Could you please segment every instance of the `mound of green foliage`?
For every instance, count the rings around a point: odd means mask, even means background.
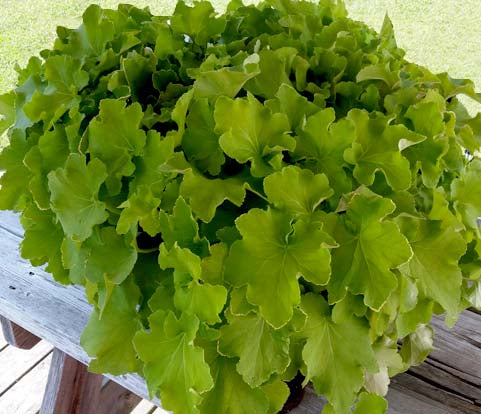
[[[0,208],[20,211],[25,234],[20,253],[35,265],[43,265],[60,283],[84,285],[94,311],[82,337],[82,345],[93,358],[90,367],[95,372],[117,374],[138,372],[145,376],[151,395],[159,395],[165,408],[180,414],[262,414],[279,412],[289,395],[287,383],[300,372],[329,403],[323,413],[384,414],[389,377],[423,361],[432,347],[431,315],[445,312],[450,325],[464,308],[481,305],[481,231],[481,160],[475,156],[481,145],[481,115],[471,118],[455,96],[464,94],[481,101],[469,80],[455,80],[404,60],[387,18],[380,35],[360,22],[350,20],[342,3],[326,0],[319,3],[271,0],[252,7],[233,0],[224,15],[217,15],[209,2],[178,3],[174,15],[160,17],[126,4],[113,11],[89,6],[78,29],[59,28],[54,47],[31,59],[25,69],[19,69],[18,88],[0,97],[0,133],[9,128],[9,144],[0,155],[1,177]]]

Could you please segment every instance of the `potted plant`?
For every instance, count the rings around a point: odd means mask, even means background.
[[[137,371],[145,377],[152,396],[159,395],[165,408],[178,413],[277,413],[283,408],[291,388],[310,382],[329,402],[324,413],[385,413],[388,378],[422,362],[431,349],[433,332],[429,325],[432,314],[446,313],[446,324],[453,325],[462,310],[481,303],[480,263],[481,161],[477,155],[481,144],[481,115],[471,117],[456,96],[463,94],[481,102],[470,80],[456,80],[407,61],[396,44],[391,23],[387,17],[380,34],[348,17],[342,2],[323,0],[318,4],[285,0],[270,0],[253,7],[234,0],[220,16],[208,2],[178,3],[172,16],[153,16],[148,10],[122,4],[117,10],[106,10],[90,5],[78,30],[58,27],[55,45],[19,71],[18,88],[0,97],[0,133],[9,128],[9,144],[1,154],[0,208],[19,211],[26,234],[20,252],[35,265],[45,265],[59,283],[83,285],[94,310],[81,341],[92,358],[91,371],[117,375]]]

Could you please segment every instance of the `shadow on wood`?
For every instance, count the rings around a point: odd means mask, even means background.
[[[23,349],[30,349],[34,347],[41,339],[36,336],[28,331],[24,329],[20,326],[12,322],[5,318],[0,315],[0,322],[2,326],[2,330],[6,341],[11,345],[18,348]]]
[[[136,395],[115,382],[110,380],[102,388],[100,400],[96,413],[107,414],[129,414],[142,399]]]

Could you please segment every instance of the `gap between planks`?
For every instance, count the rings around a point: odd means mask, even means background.
[[[41,361],[9,389],[0,399],[0,413],[31,414],[35,414],[39,409],[41,405],[43,392],[45,388],[52,355],[50,354]]]
[[[0,352],[0,365],[2,368],[2,373],[0,377],[0,397],[7,393],[13,386],[34,368],[52,352],[52,347],[43,340],[30,350],[23,350],[10,346]]]

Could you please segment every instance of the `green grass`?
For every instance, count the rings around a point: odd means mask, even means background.
[[[427,66],[435,72],[448,71],[453,77],[472,78],[480,91],[481,89],[481,0],[345,0],[352,17],[364,21],[376,29],[380,28],[384,16],[387,11],[394,23],[399,45],[407,50],[409,59]],[[14,87],[16,74],[13,68],[15,63],[25,64],[29,56],[37,54],[41,50],[52,45],[57,25],[76,27],[80,22],[80,16],[88,3],[83,0],[0,0],[0,94]],[[175,1],[171,0],[158,1],[130,0],[130,3],[143,7],[149,5],[154,13],[167,13],[172,11],[175,6]],[[91,2],[107,7],[114,7],[120,2],[115,0],[95,0]],[[213,0],[214,5],[221,11],[229,0]],[[469,105],[470,111],[481,111],[481,106],[473,103]]]

